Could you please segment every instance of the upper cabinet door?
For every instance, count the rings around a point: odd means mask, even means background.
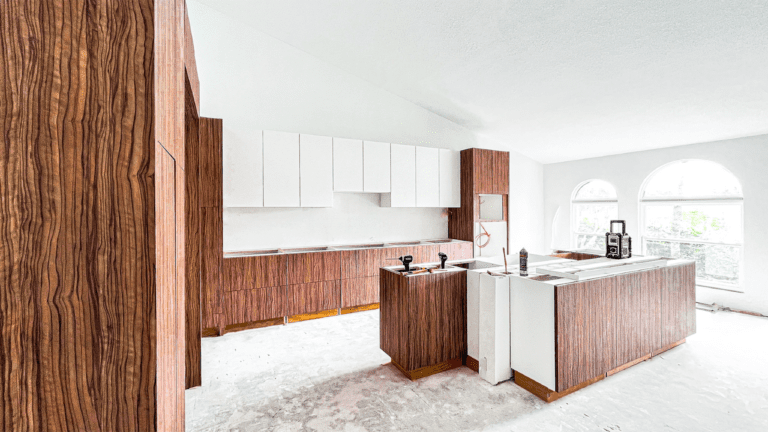
[[[416,149],[414,146],[395,144],[391,144],[391,190],[389,194],[383,194],[381,200],[381,205],[387,207],[416,207]]]
[[[416,207],[440,207],[439,149],[435,148],[420,147],[416,147]]]
[[[331,137],[300,134],[300,185],[301,207],[333,207],[333,142]]]
[[[461,161],[460,152],[447,149],[439,149],[440,165],[440,207],[448,207],[457,208],[461,207],[461,192],[460,188],[461,172]]]
[[[270,131],[264,131],[263,141],[264,167],[264,207],[300,207],[300,162],[299,133],[293,133]]]
[[[241,139],[234,135],[228,135],[228,129],[224,129],[224,140],[227,144],[224,148],[223,174],[224,178],[224,192],[223,201],[225,207],[264,207],[263,194],[264,190],[263,179],[263,133],[260,129],[247,134],[247,139]]]
[[[364,167],[363,171],[364,177],[364,191],[374,193],[386,193],[390,192],[390,144],[388,143],[365,141],[363,154],[364,162]]]
[[[363,192],[363,145],[362,140],[347,139],[341,138],[333,138],[333,162],[334,184],[334,191],[339,192]]]

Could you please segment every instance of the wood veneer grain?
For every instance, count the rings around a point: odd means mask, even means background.
[[[664,282],[661,299],[662,307],[662,346],[666,346],[686,338],[689,334],[688,310],[691,296],[689,292],[695,290],[695,264],[669,267],[662,270]]]
[[[167,152],[155,140],[173,147],[164,137],[174,135],[183,144],[183,92],[180,101],[158,99],[154,67],[167,68],[155,61],[156,47],[166,42],[155,31],[155,14],[159,30],[170,27],[151,1],[117,1],[63,2],[48,0],[4,1],[0,10],[0,62],[0,119],[3,141],[0,151],[0,342],[0,430],[82,430],[97,431],[130,430],[153,431],[166,424],[169,430],[183,428],[183,379],[179,381],[179,368],[167,368],[180,354],[183,365],[183,336],[178,330],[184,291],[178,292],[176,259],[179,246],[173,239],[177,230],[177,194],[183,158]],[[155,112],[167,108],[178,113],[163,126],[155,122]]]
[[[224,294],[223,298],[226,320],[224,324],[226,326],[273,319],[286,316],[287,315],[286,286],[274,287],[240,290],[228,292]]]
[[[194,42],[189,19],[188,11],[185,4],[184,15],[184,64],[189,85],[189,89],[191,90],[194,104],[196,109],[196,113],[199,114],[201,106],[200,105],[200,85],[197,68],[195,55]]]
[[[613,291],[613,282],[610,278],[592,280],[556,287],[555,299],[556,305],[556,377],[557,387],[556,391],[560,392],[605,373],[609,370],[614,357],[614,340],[611,311]]]
[[[341,269],[341,279],[346,279],[378,276],[379,269],[381,266],[383,248],[372,248],[370,249],[363,249],[344,251],[340,251]]]
[[[316,282],[294,285],[289,285],[286,289],[287,314],[293,316],[334,309],[340,308],[341,284],[341,280],[330,280],[328,281]]]
[[[380,299],[379,290],[379,276],[371,276],[361,278],[345,279],[341,281],[341,307],[344,308],[379,303]]]
[[[382,350],[407,372],[439,364],[457,358],[462,359],[466,352],[466,272],[441,273],[421,275],[407,278],[388,271],[382,271],[380,276],[381,292],[381,308],[380,343]]]
[[[341,280],[341,266],[340,259],[342,254],[338,251],[332,251],[330,252],[297,253],[287,254],[287,275],[288,285],[293,285],[324,281]]]
[[[199,189],[200,187],[200,207],[223,207],[223,157],[222,153],[223,143],[223,121],[219,119],[201,117],[199,122],[200,140],[199,166],[200,178]]]
[[[223,250],[223,238],[222,209],[217,207],[201,207],[201,281],[202,317],[202,326],[206,328],[220,326],[216,319],[215,314],[223,313],[221,299],[223,292],[222,288]]]
[[[224,259],[224,291],[231,291],[282,286],[287,285],[287,256],[283,254],[270,255],[229,258]]]
[[[198,162],[199,132],[199,119],[190,83],[187,78],[185,96],[186,103],[185,120],[185,157],[186,161],[185,180],[185,260],[186,264],[185,327],[186,342],[185,381],[185,389],[201,385],[201,333],[202,327],[200,286],[201,256],[200,213],[198,183],[199,179]]]

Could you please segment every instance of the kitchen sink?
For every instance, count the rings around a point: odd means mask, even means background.
[[[309,247],[305,248],[299,248],[285,249],[281,249],[281,252],[288,253],[314,252],[328,251],[331,248],[327,247]]]
[[[337,249],[354,249],[375,248],[383,248],[385,244],[381,243],[383,244],[369,244],[349,245],[335,246],[332,248]]]
[[[452,243],[452,240],[448,239],[445,239],[441,240],[428,240],[424,242],[427,243],[434,243],[439,244],[448,243]]]
[[[388,246],[404,246],[419,245],[422,243],[418,241],[415,242],[399,242],[387,243]]]

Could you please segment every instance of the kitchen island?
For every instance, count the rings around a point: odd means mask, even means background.
[[[521,277],[516,266],[510,267],[510,274],[501,276],[502,267],[487,269],[469,271],[468,305],[472,306],[472,297],[476,294],[479,299],[477,307],[468,311],[470,323],[476,315],[478,330],[468,332],[470,354],[477,353],[480,377],[494,384],[512,378],[518,384],[549,402],[652,357],[684,342],[687,337],[695,333],[695,263],[691,261],[639,256],[623,260],[591,258],[589,254],[574,254],[582,260],[563,258],[563,252],[549,260],[540,260],[529,268],[529,276]]]

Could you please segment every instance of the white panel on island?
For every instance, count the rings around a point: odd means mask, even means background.
[[[264,184],[264,207],[300,207],[300,162],[299,133],[294,133],[271,131],[264,131],[263,140]]]
[[[300,198],[301,207],[333,207],[333,142],[331,137],[301,134],[300,139]]]
[[[387,194],[382,194],[381,199],[381,206],[386,207],[416,207],[416,147],[408,145],[391,144],[391,191]]]
[[[223,206],[228,207],[264,207],[263,161],[263,131],[257,130],[242,137],[232,133],[230,129],[224,127],[223,138],[225,144],[223,148]]]
[[[339,138],[333,138],[333,162],[334,184],[334,191],[339,192],[363,192],[363,144],[362,140]]]
[[[461,182],[461,159],[460,152],[447,149],[439,149],[440,176],[440,207],[457,208],[461,208],[461,192],[460,188]]]
[[[391,191],[390,186],[390,168],[391,149],[389,143],[385,143],[370,141],[364,141],[363,148],[363,152],[364,166],[363,170],[364,180],[364,192],[371,193],[388,193]]]
[[[426,147],[416,147],[416,207],[440,207],[439,149]]]

